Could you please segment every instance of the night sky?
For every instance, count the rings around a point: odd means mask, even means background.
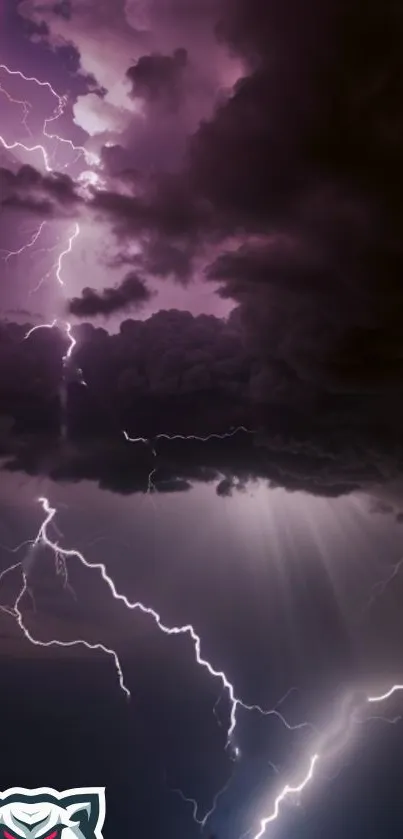
[[[188,0],[0,0],[0,661],[1,789],[106,787],[105,839],[143,835],[157,839],[316,839],[394,839],[402,836],[403,720],[403,337],[403,5],[392,0]]]

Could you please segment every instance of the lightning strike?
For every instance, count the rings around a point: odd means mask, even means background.
[[[242,431],[249,434],[255,434],[256,432],[243,426],[240,426],[227,432],[220,434],[214,433],[204,436],[192,435],[188,435],[160,433],[153,438],[156,442],[160,439],[173,440],[194,440],[202,442],[206,442],[212,439],[217,439],[221,440],[232,437]],[[123,429],[122,433],[126,441],[132,443],[142,443],[150,447],[153,457],[157,459],[157,448],[150,438],[141,437],[130,437],[127,431]],[[153,475],[157,472],[156,467],[154,467],[149,474],[148,478],[147,491],[147,495],[157,490],[153,481]]]
[[[70,140],[48,132],[47,128],[51,122],[55,122],[64,112],[68,102],[67,97],[59,95],[49,81],[41,81],[35,77],[27,76],[20,70],[13,70],[4,64],[0,64],[0,69],[10,76],[17,76],[27,82],[32,82],[39,86],[47,89],[58,102],[52,115],[44,120],[43,127],[43,133],[44,137],[69,145],[76,154],[76,158],[82,153],[87,164],[91,166],[99,166],[102,162],[97,155],[90,153],[82,146],[77,146]],[[31,146],[15,141],[10,144],[0,135],[0,143],[7,149],[23,148],[26,152],[40,151],[43,157],[46,172],[53,172],[48,153],[45,147],[39,144]],[[79,224],[76,223],[73,233],[69,237],[67,246],[59,255],[55,268],[55,275],[59,285],[64,286],[64,281],[61,274],[64,258],[71,252],[74,240],[79,236],[80,230]],[[71,331],[71,323],[65,322],[65,330],[69,343],[68,349],[62,360],[65,368],[72,355],[76,342]],[[12,256],[16,256],[34,245],[41,233],[45,222],[43,221],[38,230],[29,242],[23,245],[18,251],[8,253],[4,261],[8,261]],[[10,102],[20,105],[24,108],[24,124],[32,105],[28,102],[15,99],[0,85],[0,91],[6,95]],[[86,183],[91,184],[101,183],[99,176],[94,172],[86,172]],[[57,322],[57,318],[50,324],[44,324],[31,328],[25,336],[25,340],[39,328],[53,328]],[[52,268],[46,276],[41,279],[35,290],[39,289],[45,279],[52,273]],[[77,371],[83,385],[87,385],[82,376],[82,371]]]
[[[230,777],[222,788],[215,794],[211,808],[206,813],[203,818],[200,818],[199,813],[199,806],[196,800],[185,795],[180,788],[176,788],[172,789],[172,792],[178,794],[185,803],[191,804],[192,808],[192,817],[194,822],[202,828],[204,828],[209,820],[216,810],[219,800],[227,790],[233,777]]]
[[[211,439],[220,439],[220,440],[232,437],[242,431],[249,434],[255,434],[255,431],[242,426],[230,430],[229,432],[225,432],[221,434],[214,433],[204,436],[175,434],[171,435],[166,433],[160,433],[155,436],[155,440],[161,439],[174,440],[180,439],[181,440],[194,440],[203,442],[207,442]],[[126,441],[134,443],[140,442],[146,444],[150,444],[150,439],[142,437],[130,437],[127,431],[125,429],[122,433]]]
[[[129,699],[130,693],[124,682],[123,675],[118,657],[115,651],[107,647],[101,643],[90,643],[84,639],[80,639],[71,641],[62,641],[55,639],[48,641],[43,641],[34,637],[24,623],[23,615],[20,609],[20,604],[25,594],[29,592],[26,574],[23,571],[23,585],[13,607],[17,622],[25,638],[32,644],[36,646],[47,647],[57,646],[66,648],[70,648],[76,646],[82,646],[92,651],[98,650],[111,657],[114,661],[119,681],[120,686]]]
[[[78,223],[76,223],[74,230],[72,234],[69,238],[67,246],[65,250],[60,253],[57,263],[56,270],[56,278],[60,285],[64,286],[64,281],[62,280],[61,273],[63,262],[64,257],[71,252],[74,240],[77,238],[80,232],[80,228]]]
[[[201,653],[201,639],[191,623],[181,626],[169,626],[165,624],[157,611],[139,601],[132,602],[123,594],[117,591],[114,581],[109,575],[104,564],[89,562],[79,550],[61,548],[57,541],[53,541],[49,536],[48,529],[57,512],[56,508],[51,507],[46,496],[38,499],[45,514],[45,518],[32,545],[34,549],[39,545],[44,546],[51,550],[57,559],[67,563],[70,558],[75,558],[86,568],[99,571],[110,592],[115,600],[123,603],[128,610],[138,611],[152,619],[163,633],[170,636],[188,635],[193,644],[197,664],[206,670],[214,678],[219,679],[227,693],[230,703],[230,724],[227,734],[227,747],[231,743],[236,725],[236,713],[238,708],[248,711],[255,711],[264,716],[274,716],[290,731],[299,730],[305,728],[315,728],[309,723],[304,722],[294,725],[290,724],[276,708],[265,709],[256,704],[248,704],[244,702],[235,695],[235,688],[224,672],[215,668],[208,659],[204,658]],[[76,643],[81,644],[90,649],[98,649],[103,650],[114,659],[121,689],[129,696],[129,692],[124,682],[121,666],[116,652],[100,644],[92,645],[84,640],[65,642],[55,641],[43,642],[34,638],[24,624],[22,612],[19,607],[24,594],[27,589],[27,571],[23,569],[23,586],[14,605],[14,609],[19,625],[27,640],[37,645],[48,646],[55,644],[62,646],[72,646]],[[0,577],[0,581],[5,572]]]
[[[33,106],[29,102],[24,100],[14,99],[4,87],[0,83],[0,93],[4,95],[11,104],[19,105],[23,108],[24,114],[22,122],[28,134],[32,137],[32,133],[27,123],[28,117]]]
[[[116,651],[100,643],[91,643],[82,638],[72,641],[62,641],[55,639],[44,641],[35,638],[25,624],[21,605],[26,592],[36,604],[28,582],[29,574],[39,547],[46,547],[52,551],[55,558],[56,574],[62,576],[64,588],[68,589],[76,599],[76,594],[69,581],[67,564],[69,559],[75,558],[86,568],[99,571],[114,599],[123,603],[127,609],[140,612],[145,615],[152,618],[162,632],[168,636],[188,635],[193,644],[197,664],[207,670],[209,675],[220,680],[230,702],[230,725],[227,733],[226,748],[232,743],[237,720],[236,715],[238,708],[248,711],[255,711],[264,716],[275,716],[288,730],[293,731],[308,728],[316,730],[310,723],[303,722],[292,726],[276,708],[266,710],[255,704],[246,704],[235,695],[235,688],[224,672],[217,669],[201,654],[201,638],[191,624],[170,627],[166,625],[157,611],[139,601],[132,602],[123,594],[117,591],[115,584],[102,563],[90,563],[79,550],[62,548],[57,541],[53,541],[49,535],[49,527],[54,524],[54,518],[57,512],[56,508],[51,507],[47,497],[37,499],[42,507],[45,517],[34,540],[29,542],[30,546],[27,557],[23,562],[15,563],[0,574],[0,583],[7,573],[21,567],[23,584],[13,606],[0,606],[2,610],[14,616],[26,640],[37,646],[48,647],[52,646],[69,647],[80,645],[92,650],[99,650],[113,658],[120,687],[127,697],[132,696],[125,684],[121,664]],[[197,800],[188,797],[180,790],[175,790],[184,800],[192,805],[193,820],[203,828],[216,809],[219,800],[227,789],[231,781],[231,776],[226,783],[215,795],[212,805],[203,818],[200,818]],[[237,746],[233,746],[233,756],[236,760],[240,754]],[[284,696],[278,704],[284,701]]]
[[[64,259],[72,250],[74,240],[77,238],[80,232],[80,228],[78,223],[76,223],[73,232],[70,236],[66,247],[59,255],[55,268],[55,275],[60,285],[64,286],[64,281],[61,275]],[[67,351],[62,360],[64,365],[70,360],[73,351],[76,345],[76,341],[71,331],[72,327],[69,322],[65,322],[65,332],[69,342],[69,345]],[[41,324],[33,327],[25,334],[24,341],[37,330],[45,328],[53,328],[58,324],[58,320],[56,317],[51,323]],[[44,223],[43,222],[41,226],[42,228]]]
[[[50,164],[50,160],[47,152],[44,146],[37,144],[32,146],[28,146],[21,142],[15,141],[8,143],[6,139],[0,134],[0,144],[7,150],[11,151],[17,149],[21,149],[26,152],[31,153],[37,151],[41,153],[46,171],[49,173],[52,172],[52,168]]]
[[[321,738],[322,747],[311,757],[309,767],[303,779],[299,785],[295,786],[291,786],[287,783],[275,799],[273,807],[269,815],[263,817],[260,821],[260,826],[259,830],[253,837],[253,839],[260,839],[265,834],[267,826],[272,822],[276,821],[280,815],[281,805],[284,800],[291,795],[302,792],[313,779],[315,766],[318,760],[322,760],[329,756],[329,750],[326,749],[326,741],[332,741],[337,737],[337,752],[345,745],[347,739],[345,736],[341,741],[338,735],[342,730],[345,734],[345,721],[343,717],[337,726],[338,732],[333,732],[333,737],[331,736],[332,732],[326,732]],[[403,691],[403,684],[396,683],[383,693],[378,695],[368,696],[365,699],[365,703],[382,703],[386,701],[398,691]],[[395,724],[400,721],[401,717],[397,716],[392,719],[373,715],[367,717],[365,721],[357,719],[354,713],[350,717],[349,722],[358,723],[368,722],[370,720],[376,720],[391,724]]]
[[[156,436],[156,439],[178,440],[176,439],[185,440],[192,440],[206,442],[212,439],[217,439],[221,440],[235,436],[241,431],[248,434],[255,434],[255,430],[248,429],[244,426],[239,426],[221,434],[217,433],[212,433],[206,436],[190,435],[184,435],[178,434],[170,435],[165,433],[161,433]]]
[[[25,335],[23,340],[26,340],[35,332],[42,329],[53,329],[57,324],[57,318],[50,323],[46,323],[37,325],[29,329]]]
[[[392,570],[386,579],[376,583],[372,588],[372,592],[370,598],[366,607],[365,611],[368,611],[377,600],[383,595],[385,591],[393,580],[397,577],[403,565],[403,558],[392,566]]]
[[[383,702],[389,699],[395,692],[403,690],[403,684],[394,684],[389,690],[382,694],[377,696],[373,696],[367,697],[367,703],[374,703]]]
[[[309,783],[313,777],[315,766],[319,758],[319,754],[314,754],[311,758],[309,768],[304,778],[297,786],[293,786],[286,784],[275,800],[272,811],[269,815],[261,819],[259,831],[253,836],[253,839],[261,839],[265,832],[268,824],[277,820],[280,812],[280,804],[288,797],[302,792]]]
[[[36,232],[33,235],[29,242],[23,245],[16,251],[9,251],[5,257],[4,260],[6,263],[11,257],[20,255],[22,253],[33,246],[39,238],[43,229],[47,223],[44,220],[40,225]]]
[[[70,147],[73,151],[83,155],[88,165],[100,165],[100,158],[96,154],[88,152],[83,146],[76,146],[71,140],[61,137],[56,134],[51,134],[47,132],[47,128],[48,124],[55,121],[63,114],[68,103],[67,96],[58,94],[49,81],[42,81],[35,77],[26,76],[21,70],[13,70],[4,64],[0,64],[0,68],[10,76],[18,76],[26,82],[31,82],[43,88],[47,88],[52,95],[57,100],[57,104],[51,116],[44,120],[43,131],[43,135],[49,139],[55,140]],[[30,149],[21,144],[17,143],[12,148],[21,147],[28,151],[36,150],[41,148],[46,168],[48,172],[52,171],[46,150],[42,146]],[[7,148],[11,148],[5,145],[5,142],[1,136],[0,141]],[[30,103],[25,103],[31,108]],[[16,104],[23,104],[19,102]]]
[[[35,559],[37,548],[45,546],[52,550],[55,557],[56,573],[64,576],[64,587],[69,589],[72,594],[76,596],[74,591],[69,583],[66,562],[67,557],[73,555],[81,556],[78,552],[61,550],[57,543],[52,541],[47,534],[47,529],[50,524],[56,511],[49,507],[47,499],[39,499],[47,516],[41,525],[35,539],[31,541],[27,558],[28,562],[24,561],[16,563],[0,573],[0,582],[8,573],[21,567],[23,584],[13,606],[0,606],[2,610],[15,617],[19,627],[27,641],[36,646],[46,647],[57,646],[67,648],[77,646],[82,646],[89,650],[100,651],[109,656],[113,659],[118,677],[120,688],[129,699],[131,694],[125,684],[120,662],[116,651],[101,643],[91,643],[83,639],[68,641],[62,641],[55,639],[44,641],[35,638],[26,626],[20,606],[26,593],[30,596],[35,606],[35,602],[28,583],[29,574]]]

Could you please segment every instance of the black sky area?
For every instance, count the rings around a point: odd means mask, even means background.
[[[143,0],[4,0],[0,7],[0,696],[0,789],[106,787],[106,820],[101,839],[144,836],[160,839],[400,839],[403,829],[402,782],[403,410],[403,5],[401,0]],[[230,696],[217,671],[248,708],[238,706],[232,740]],[[114,597],[108,579],[135,608]],[[130,698],[120,686],[115,654]],[[393,695],[370,704],[394,685]]]

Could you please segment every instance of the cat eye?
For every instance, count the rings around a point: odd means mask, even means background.
[[[61,834],[61,830],[63,826],[62,824],[55,829],[48,833],[39,838],[41,839],[60,839]],[[21,837],[15,835],[3,828],[1,836],[1,839],[21,839]]]

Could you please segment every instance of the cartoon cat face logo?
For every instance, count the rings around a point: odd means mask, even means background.
[[[50,788],[40,788],[31,790],[20,788],[12,788],[0,793],[0,839],[103,839],[102,829],[105,817],[105,789],[96,787],[70,789],[60,792]]]

